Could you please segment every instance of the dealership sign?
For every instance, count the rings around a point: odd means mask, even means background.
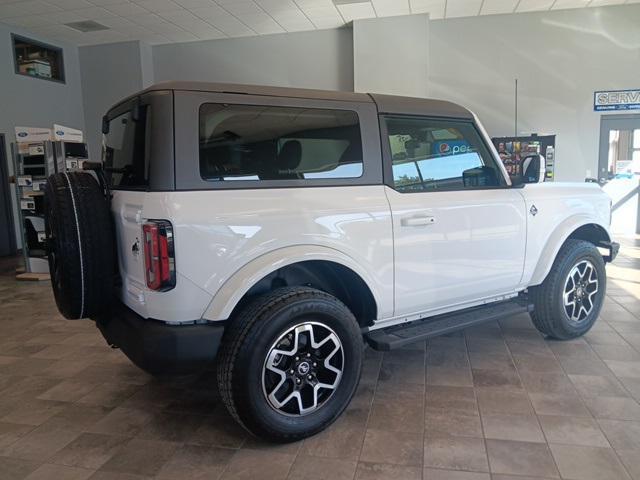
[[[598,91],[594,93],[594,111],[620,110],[629,110],[640,109],[640,89],[636,89],[634,90]]]

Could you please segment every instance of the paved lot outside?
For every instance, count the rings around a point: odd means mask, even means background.
[[[625,240],[621,256],[608,270],[610,280],[606,305],[594,329],[583,338],[568,342],[547,341],[533,328],[526,314],[384,354],[368,349],[360,388],[348,411],[327,431],[298,444],[273,446],[250,437],[228,416],[217,394],[214,373],[158,380],[135,368],[118,350],[110,350],[91,321],[65,321],[57,314],[49,284],[17,283],[11,274],[12,264],[0,262],[0,349],[0,479],[110,480],[115,479],[346,479],[521,480],[537,478],[559,478],[581,480],[640,479],[640,240]]]

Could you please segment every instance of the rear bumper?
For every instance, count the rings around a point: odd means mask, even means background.
[[[609,254],[604,256],[605,262],[611,262],[615,259],[619,252],[620,244],[616,242],[600,242],[599,246],[603,248],[608,250]]]
[[[118,301],[116,306],[107,314],[95,319],[97,325],[108,344],[120,348],[134,364],[152,374],[167,373],[187,373],[199,370],[205,367],[215,359],[224,331],[224,325],[199,324],[171,325],[152,319],[145,319]]]

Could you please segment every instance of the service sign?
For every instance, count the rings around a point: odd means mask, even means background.
[[[598,91],[594,93],[594,111],[600,111],[623,110],[631,110],[640,109],[640,89],[636,89],[634,90]]]

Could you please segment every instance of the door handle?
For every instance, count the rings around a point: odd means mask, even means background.
[[[436,221],[435,217],[431,216],[417,216],[413,217],[406,217],[401,219],[401,226],[409,226],[411,227],[416,226],[426,226],[434,224]]]

